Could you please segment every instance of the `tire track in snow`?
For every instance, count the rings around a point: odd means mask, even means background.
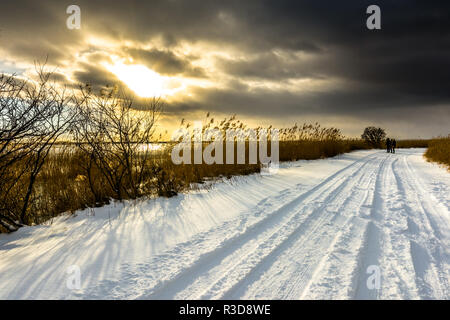
[[[438,251],[439,259],[433,259],[433,249],[429,249],[430,246],[439,251],[446,247],[441,243],[435,243],[442,238],[435,225],[430,220],[430,214],[433,218],[438,214],[432,210],[438,203],[431,204],[425,192],[416,180],[417,175],[412,172],[407,160],[408,155],[397,154],[394,156],[390,155],[383,164],[384,172],[377,181],[373,201],[371,219],[368,224],[365,239],[365,243],[361,248],[360,266],[356,272],[358,278],[353,298],[360,299],[416,299],[443,298],[448,297],[448,293],[443,293],[442,288],[448,288],[448,277],[445,273],[448,267],[439,265],[434,262],[443,260]],[[365,272],[370,264],[379,266],[382,274],[380,290],[369,290],[365,282],[368,276]]]
[[[370,290],[367,286],[367,276],[366,271],[369,266],[374,265],[379,266],[379,262],[381,255],[381,243],[382,233],[376,221],[381,220],[383,216],[384,204],[384,200],[382,188],[385,181],[386,173],[387,169],[386,164],[389,158],[385,157],[380,165],[380,169],[376,178],[369,218],[364,238],[363,244],[359,251],[357,271],[355,269],[355,283],[352,287],[354,288],[354,292],[351,293],[352,298],[360,300],[369,299],[378,299],[381,290]]]
[[[355,272],[355,282],[352,297],[356,299],[391,299],[395,298],[412,299],[417,298],[415,284],[412,276],[413,270],[408,248],[408,243],[402,238],[401,233],[406,226],[406,217],[396,204],[399,193],[395,179],[395,170],[394,165],[403,155],[399,154],[393,155],[389,154],[385,156],[375,187],[370,218],[367,227],[364,244],[360,249],[359,267]],[[377,266],[381,274],[380,288],[368,288],[367,281],[370,275],[366,273],[369,266]]]
[[[411,299],[448,297],[448,254],[444,229],[439,224],[441,216],[448,212],[443,205],[427,195],[409,164],[405,154],[388,155],[383,152],[376,152],[357,160],[337,171],[309,190],[297,196],[294,189],[285,189],[277,195],[263,199],[248,213],[202,233],[183,243],[138,265],[124,265],[124,272],[116,282],[105,282],[104,288],[114,293],[114,298],[179,299],[279,298],[284,299],[313,298],[346,298],[369,299],[404,298]],[[382,273],[382,290],[368,290],[366,269],[370,265],[379,265]]]
[[[295,271],[293,277],[287,281],[287,291],[282,298],[299,299],[304,299],[313,284],[320,281],[325,276],[320,272],[325,268],[325,263],[335,250],[338,243],[347,236],[352,228],[352,224],[361,205],[364,203],[368,185],[373,181],[376,171],[378,171],[378,158],[373,158],[371,162],[371,170],[362,172],[362,174],[349,191],[347,196],[342,204],[337,208],[336,212],[343,212],[343,218],[340,222],[336,220],[325,226],[317,236],[320,242],[314,242],[306,248],[315,251],[319,251],[319,254],[313,255],[306,265],[307,267],[304,272]],[[286,252],[286,256],[291,255],[297,257],[308,257],[309,253],[305,251],[304,245],[300,243],[293,252]],[[333,205],[332,202],[327,205]]]
[[[365,209],[371,207],[371,201],[373,201],[373,185],[375,180],[381,169],[380,163],[372,164],[377,167],[377,170],[373,170],[362,179],[358,183],[359,188],[365,192],[354,194],[355,200],[359,198],[361,199],[355,209],[354,213],[336,236],[335,241],[327,253],[323,258],[304,291],[300,296],[300,299],[331,299],[347,297],[351,297],[352,287],[355,282],[355,275],[359,270],[358,259],[359,251],[350,248],[361,248],[366,231],[368,222],[366,216]]]
[[[314,201],[315,198],[323,197],[329,189],[332,191],[336,189],[335,184],[340,181],[338,186],[343,184],[351,178],[345,174],[356,166],[356,171],[367,165],[367,159],[375,156],[371,154],[358,160],[338,171],[319,184],[283,206],[260,221],[249,227],[242,233],[233,238],[214,250],[203,255],[189,267],[182,270],[179,274],[172,278],[161,283],[153,288],[146,294],[139,297],[143,299],[169,299],[174,297],[181,291],[188,287],[204,274],[215,267],[220,265],[223,260],[253,240],[257,239],[262,232],[274,229],[279,230],[299,213],[294,210],[306,200]],[[287,218],[287,221],[280,225],[280,222]],[[268,237],[274,233],[269,233]]]
[[[315,207],[314,211],[315,215],[310,215],[308,223],[301,224],[292,234],[261,261],[241,280],[237,283],[220,298],[227,299],[234,299],[241,298],[252,299],[256,298],[297,299],[313,278],[315,271],[323,259],[323,253],[327,254],[330,248],[336,243],[340,236],[341,230],[351,218],[339,213],[358,197],[359,185],[371,174],[364,170],[373,162],[368,162],[351,175],[333,192]],[[291,266],[296,261],[303,259],[309,258],[308,263],[296,264],[295,270],[275,270],[274,264],[283,265],[282,260],[286,262],[284,266]],[[269,283],[276,285],[270,287],[270,296],[265,295],[264,286]],[[255,286],[251,292],[245,293],[250,286]],[[351,197],[340,197],[349,193]],[[319,250],[320,254],[311,254]]]
[[[403,206],[408,215],[407,222],[407,229],[403,236],[409,240],[409,251],[415,273],[415,281],[420,298],[425,299],[449,299],[449,294],[448,290],[449,284],[448,262],[450,261],[448,254],[445,250],[446,246],[445,242],[446,238],[440,231],[436,223],[433,219],[439,217],[435,209],[439,207],[442,212],[446,212],[446,208],[429,197],[421,185],[410,166],[406,157],[404,157],[402,165],[394,171]]]
[[[404,233],[407,227],[407,214],[401,201],[402,192],[398,186],[398,182],[396,178],[398,174],[396,164],[401,160],[405,160],[405,155],[399,154],[389,156],[389,163],[388,172],[385,183],[384,196],[385,200],[384,215],[382,220],[378,225],[382,232],[384,240],[379,265],[382,275],[382,295],[379,296],[380,299],[392,299],[396,298],[407,299],[418,299],[417,288],[414,279],[414,269],[409,248],[409,242]]]

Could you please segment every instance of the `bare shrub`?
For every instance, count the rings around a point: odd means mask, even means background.
[[[0,81],[0,187],[2,191],[0,195],[0,224],[7,230],[15,230],[23,224],[39,223],[40,218],[29,210],[34,210],[37,200],[34,186],[38,176],[52,147],[57,141],[60,136],[66,133],[72,122],[74,114],[67,108],[72,96],[63,88],[57,87],[51,80],[51,73],[46,72],[44,66],[37,65],[36,69],[38,77],[37,81],[24,81],[11,76],[1,75]]]
[[[156,122],[162,108],[162,102],[158,99],[152,99],[138,111],[134,108],[132,99],[122,94],[115,88],[104,91],[99,95],[92,94],[90,87],[82,87],[76,104],[77,108],[77,120],[73,132],[77,147],[84,153],[88,160],[85,167],[87,179],[91,182],[92,170],[98,169],[103,176],[104,180],[114,192],[116,199],[135,198],[149,193],[151,187],[149,177],[153,174],[150,162],[150,145],[153,141]],[[91,188],[97,200],[101,200],[98,193],[91,183]]]

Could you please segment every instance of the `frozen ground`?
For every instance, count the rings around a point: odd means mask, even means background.
[[[360,151],[325,160],[303,161],[284,164],[277,175],[238,177],[214,184],[210,191],[200,191],[172,198],[117,204],[80,212],[74,217],[59,217],[50,225],[23,228],[11,235],[0,235],[0,299],[333,299],[450,299],[450,174],[444,169],[423,159],[423,149],[404,149],[395,154],[387,154],[382,151]],[[76,265],[81,269],[81,289],[67,289],[68,267]],[[380,271],[380,288],[368,289],[367,279],[375,274],[366,272]]]

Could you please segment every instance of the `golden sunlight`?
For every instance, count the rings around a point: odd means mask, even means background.
[[[162,76],[156,72],[143,65],[136,65],[138,64],[131,65],[120,63],[115,63],[117,64],[105,66],[109,71],[113,73],[133,91],[138,95],[142,97],[161,97],[174,94],[177,90],[172,89],[170,84],[171,80],[167,77]]]

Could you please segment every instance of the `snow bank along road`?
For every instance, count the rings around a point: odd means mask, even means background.
[[[405,299],[450,299],[450,293],[450,196],[450,174],[444,169],[423,159],[424,149],[406,149],[390,155],[382,151],[360,151],[328,159],[283,164],[278,174],[270,176],[251,175],[216,183],[208,191],[202,190],[168,199],[159,199],[118,204],[80,212],[74,217],[60,217],[48,225],[24,228],[13,234],[0,236],[0,298],[51,299],[61,298],[142,299]],[[68,268],[74,265],[80,268],[80,289],[67,288]],[[367,286],[368,277],[376,276],[378,270],[380,275],[379,289]]]

